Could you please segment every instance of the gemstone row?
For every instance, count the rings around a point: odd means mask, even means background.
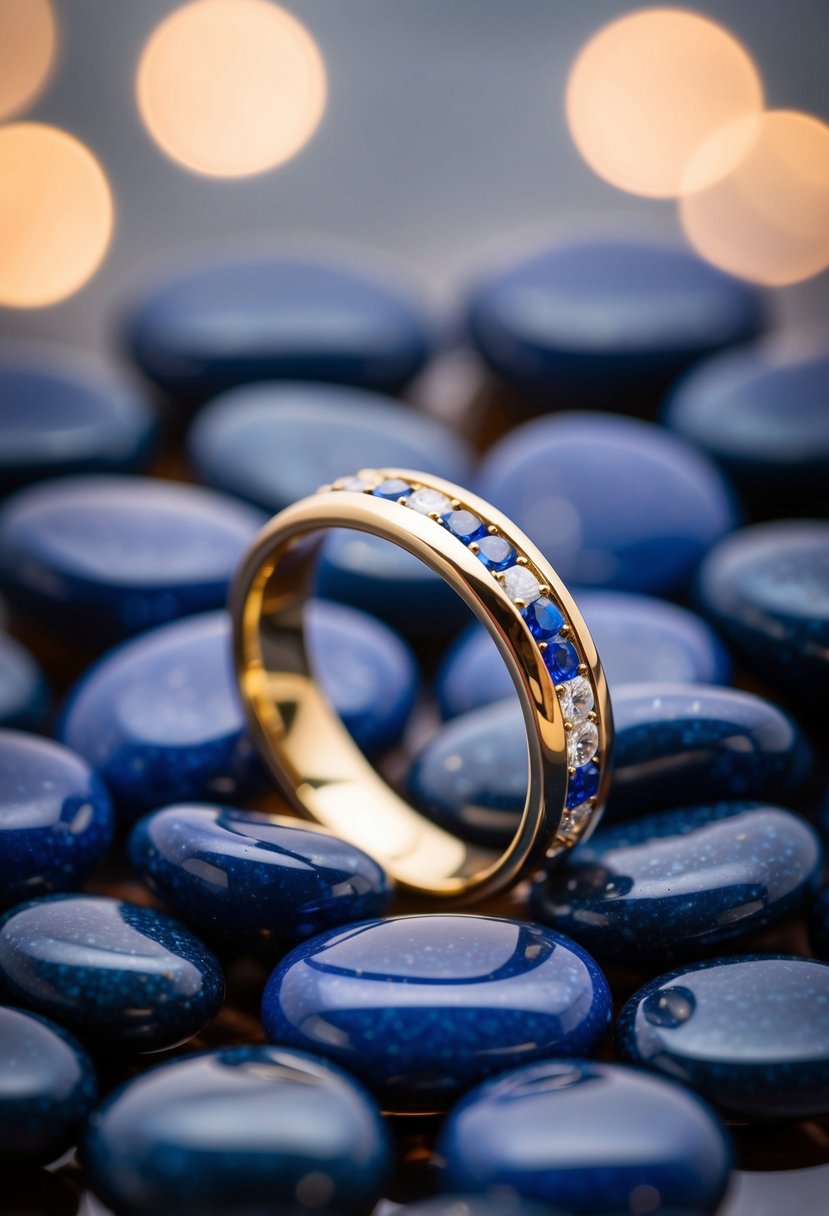
[[[578,839],[590,821],[600,780],[598,760],[599,738],[594,692],[588,669],[572,641],[572,630],[551,592],[532,569],[528,558],[495,528],[455,499],[434,488],[366,469],[354,476],[341,479],[325,490],[347,490],[361,492],[393,502],[433,519],[473,553],[496,579],[523,618],[537,645],[560,699],[567,734],[568,754],[568,781],[566,805],[554,845],[569,845]]]

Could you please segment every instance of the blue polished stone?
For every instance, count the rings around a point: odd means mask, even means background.
[[[208,940],[218,946],[243,953],[273,954],[329,928],[383,914],[391,896],[391,886],[380,865],[356,847],[329,835],[256,812],[213,805],[183,804],[163,808],[142,819],[132,831],[128,851],[133,866],[172,910]]]
[[[374,1102],[355,1081],[323,1061],[275,1046],[243,1046],[192,1055],[154,1068],[121,1087],[92,1115],[84,1153],[93,1190],[110,1208],[136,1216],[153,1216],[174,1211],[185,1216],[234,1216],[270,1212],[318,1212],[322,1216],[368,1213],[382,1194],[391,1169],[391,1140]]]
[[[152,407],[130,384],[102,361],[69,349],[43,342],[5,343],[0,348],[0,493],[43,478],[70,473],[127,471],[146,465],[155,444],[157,421]]]
[[[595,763],[590,762],[580,767],[569,777],[566,800],[566,807],[571,808],[578,806],[592,798],[597,794],[600,781],[600,775],[598,767]]]
[[[472,459],[465,442],[444,425],[388,397],[343,386],[289,383],[264,383],[237,389],[214,400],[193,420],[188,439],[189,458],[201,477],[213,486],[274,512],[338,479],[366,467],[397,467],[423,470],[465,484]]]
[[[589,955],[562,936],[535,925],[488,917],[435,914],[372,921],[321,935],[290,952],[274,971],[263,993],[262,1016],[268,1038],[329,1057],[365,1081],[391,1110],[442,1109],[467,1087],[522,1060],[590,1053],[606,1028],[610,1015],[610,995],[605,979]]]
[[[397,1210],[399,1216],[567,1216],[558,1209],[553,1210],[549,1206],[526,1200],[515,1194],[506,1193],[489,1196],[482,1194],[454,1194],[433,1196],[411,1203],[407,1203]]]
[[[506,569],[515,563],[516,557],[516,552],[505,538],[495,535],[486,535],[478,543],[478,557],[487,569],[497,573]]]
[[[723,273],[680,246],[631,238],[598,237],[558,242],[493,271],[476,285],[468,304],[467,323],[474,346],[497,374],[521,388],[543,392],[562,406],[588,406],[613,409],[651,408],[674,378],[698,358],[755,337],[764,326],[763,297],[757,289]]]
[[[829,885],[819,893],[812,906],[809,919],[809,931],[810,941],[816,955],[825,960],[829,961]]]
[[[448,531],[463,543],[468,544],[479,540],[487,534],[486,527],[479,517],[464,509],[449,511],[444,517]]]
[[[552,600],[545,596],[541,596],[528,606],[523,614],[532,635],[539,641],[548,641],[558,635],[565,622],[564,617],[560,610]]]
[[[0,633],[0,728],[8,728],[36,730],[43,726],[47,714],[50,696],[48,686],[39,664],[24,646],[8,635]]]
[[[731,491],[715,465],[691,445],[662,428],[639,420],[598,413],[560,413],[531,421],[512,430],[487,452],[476,481],[476,490],[530,536],[568,584],[661,594],[685,586],[708,549],[736,526],[738,517]]]
[[[409,483],[399,478],[387,478],[378,484],[372,491],[372,495],[391,501],[397,501],[402,497],[407,497],[412,493],[412,488]]]
[[[700,571],[698,588],[701,605],[752,673],[766,685],[784,690],[799,704],[829,706],[829,521],[776,521],[748,528],[719,544],[709,555]]]
[[[728,1184],[731,1153],[727,1132],[699,1098],[677,1085],[624,1066],[583,1061],[554,1060],[523,1067],[478,1087],[456,1106],[443,1125],[436,1153],[445,1163],[442,1186],[448,1191],[509,1193],[561,1207],[573,1216],[603,1216],[607,1213],[635,1212],[639,1198],[654,1212],[670,1206],[715,1211]]]
[[[61,637],[77,636],[96,646],[172,619],[224,605],[232,572],[265,517],[252,509],[216,493],[195,486],[140,478],[92,476],[60,479],[19,490],[0,507],[0,579],[13,602],[58,631]]]
[[[107,852],[113,835],[113,811],[107,790],[81,757],[54,742],[21,732],[0,729],[0,910],[41,895],[75,889]]]
[[[424,365],[433,345],[432,325],[418,300],[391,274],[375,274],[352,261],[320,254],[260,253],[188,270],[164,281],[135,308],[125,324],[125,342],[142,372],[169,395],[188,404],[197,403],[242,383],[272,379],[332,381],[395,392]]]
[[[97,1082],[92,1062],[83,1047],[63,1028],[35,1014],[6,1006],[0,1008],[0,1164],[14,1167],[52,1162],[74,1145],[96,1100]]]
[[[0,989],[8,1001],[55,1020],[97,1049],[151,1053],[185,1042],[205,1026],[217,1012],[224,996],[224,980],[216,959],[189,930],[170,917],[149,908],[96,895],[53,895],[12,908],[0,921]]]
[[[555,683],[558,684],[571,679],[577,675],[580,662],[579,655],[572,643],[566,641],[558,642],[552,640],[547,643],[542,656],[546,667]]]
[[[702,957],[799,913],[819,881],[823,853],[815,830],[793,813],[774,806],[751,803],[723,803],[658,813],[601,830],[579,847],[566,866],[535,882],[530,903],[535,918],[573,937],[603,961],[625,968],[662,967],[685,959]]]
[[[708,452],[728,472],[744,494],[766,512],[792,514],[795,509],[810,515],[826,503],[826,487],[829,469],[829,345],[824,338],[797,332],[775,335],[756,345],[744,347],[705,362],[683,379],[666,404],[663,416],[666,424]]]
[[[648,983],[629,1000],[618,1019],[618,1048],[631,1060],[682,1081],[731,1114],[745,1118],[802,1118],[829,1114],[829,966],[813,960],[783,955],[746,955],[679,968]]]

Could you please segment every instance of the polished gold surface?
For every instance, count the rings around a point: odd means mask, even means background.
[[[256,537],[236,578],[231,594],[235,658],[240,690],[256,743],[285,795],[301,813],[375,856],[396,880],[411,891],[456,902],[470,902],[509,887],[545,860],[584,838],[596,824],[608,789],[613,722],[605,679],[594,644],[568,592],[538,549],[497,510],[455,485],[421,473],[386,469],[363,471],[369,487],[386,478],[399,478],[415,486],[436,490],[482,519],[492,533],[502,534],[561,609],[594,695],[593,717],[599,732],[600,787],[578,822],[563,816],[568,779],[567,730],[557,693],[543,658],[543,647],[532,636],[518,606],[510,600],[498,577],[437,518],[360,490],[328,487],[280,512]],[[500,856],[456,838],[411,807],[380,777],[357,748],[309,670],[303,632],[303,606],[310,593],[317,551],[327,529],[352,529],[378,535],[418,556],[452,586],[492,634],[515,684],[527,730],[529,786],[523,816],[511,844]]]

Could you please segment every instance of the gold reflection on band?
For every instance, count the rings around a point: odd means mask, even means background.
[[[52,71],[57,49],[57,32],[53,11],[49,0],[0,0],[0,119],[6,119],[29,106],[42,91]]]
[[[154,29],[142,53],[137,74],[137,98],[141,116],[152,138],[168,156],[194,172],[220,177],[246,176],[269,170],[296,155],[312,137],[324,114],[327,89],[324,63],[314,39],[295,17],[266,0],[196,0],[175,10]]]
[[[114,228],[114,206],[107,178],[100,164],[84,144],[60,129],[37,123],[19,123],[0,128],[0,304],[20,308],[32,308],[53,304],[76,292],[94,274],[104,257]]]

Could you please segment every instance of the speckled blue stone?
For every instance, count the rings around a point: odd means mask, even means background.
[[[558,242],[495,270],[478,282],[468,303],[467,323],[474,346],[497,374],[524,389],[543,391],[562,407],[587,406],[614,409],[646,408],[660,398],[666,386],[695,359],[752,338],[763,328],[763,298],[757,289],[723,273],[682,247],[638,239],[598,237]]]
[[[10,1007],[0,1007],[0,1163],[6,1166],[44,1164],[53,1161],[73,1146],[96,1100],[97,1082],[92,1062],[80,1044],[61,1027],[37,1015]]]
[[[323,1061],[277,1047],[244,1046],[197,1054],[158,1066],[132,1080],[105,1101],[91,1119],[84,1153],[93,1190],[110,1208],[136,1216],[153,1216],[174,1211],[185,1216],[237,1216],[241,1213],[302,1212],[361,1215],[372,1210],[391,1171],[391,1141],[376,1105],[357,1082]]]
[[[476,481],[476,490],[530,536],[568,584],[640,592],[667,593],[687,584],[706,551],[739,522],[733,496],[720,471],[703,454],[667,430],[639,420],[598,413],[558,413],[523,424],[498,441],[486,454]]]
[[[637,1063],[679,1079],[731,1114],[746,1118],[805,1118],[829,1113],[829,966],[816,961],[785,955],[750,955],[716,960],[674,970],[645,985],[631,998],[620,1015],[617,1036],[619,1050]]]
[[[809,933],[810,941],[816,955],[825,960],[829,961],[829,886],[823,889],[815,899],[810,911],[809,922]]]
[[[761,682],[790,693],[799,705],[829,705],[829,521],[776,521],[744,529],[712,550],[700,571],[698,589],[701,606],[731,644],[739,657]]]
[[[0,730],[0,910],[41,895],[75,889],[106,853],[112,840],[114,815],[108,792],[83,759],[57,743],[21,732]]]
[[[88,476],[51,480],[18,491],[0,507],[0,577],[11,600],[59,631],[62,639],[73,634],[96,647],[180,616],[223,606],[233,570],[265,517],[229,498],[192,485],[127,477]]]
[[[376,274],[351,260],[319,254],[258,253],[253,257],[239,258],[187,270],[160,284],[136,307],[126,321],[124,337],[131,354],[145,375],[171,396],[190,405],[240,384],[271,379],[295,379],[339,382],[395,392],[423,366],[433,345],[431,326],[420,304],[392,273]]]
[[[327,1056],[365,1081],[379,1096],[388,1110],[440,1110],[471,1085],[522,1060],[590,1053],[605,1029],[610,1018],[610,996],[604,976],[587,953],[564,937],[536,925],[488,917],[436,914],[370,921],[344,930],[332,930],[296,948],[276,967],[265,988],[261,1014],[269,1039]]]
[[[224,981],[217,960],[190,931],[170,917],[152,909],[97,895],[53,895],[15,907],[0,920],[0,989],[10,1002],[51,1018],[97,1049],[136,1052],[153,1052],[185,1042],[203,1028],[216,1013],[224,997]]]
[[[337,838],[255,812],[212,805],[184,804],[163,808],[142,819],[131,832],[128,851],[133,866],[172,910],[214,945],[244,953],[273,954],[327,929],[382,914],[389,902],[392,888],[380,865],[357,848]]]
[[[633,1211],[637,1194],[647,1198],[653,1212],[672,1206],[715,1212],[727,1185],[732,1155],[726,1131],[706,1105],[682,1087],[624,1066],[583,1061],[554,1060],[523,1067],[478,1087],[453,1109],[442,1128],[436,1152],[445,1162],[443,1188],[454,1192],[508,1192],[562,1208],[573,1216],[596,1216]]]
[[[47,714],[50,696],[48,686],[39,664],[24,646],[8,635],[0,633],[0,728],[9,728],[35,730],[42,728]]]
[[[273,513],[335,480],[367,467],[392,467],[421,469],[466,484],[471,458],[465,442],[444,425],[390,398],[344,386],[274,382],[244,387],[222,395],[202,410],[191,425],[188,440],[188,454],[201,479]]]
[[[535,917],[576,939],[600,959],[621,968],[661,967],[683,960],[705,956],[798,913],[819,882],[823,850],[811,825],[790,812],[774,806],[748,803],[723,803],[652,814],[636,821],[599,830],[573,854],[567,865],[533,884],[531,906]]]
[[[69,473],[127,471],[143,466],[152,454],[158,424],[152,407],[129,383],[103,362],[70,349],[39,342],[17,342],[0,344],[0,494],[38,479]]]

